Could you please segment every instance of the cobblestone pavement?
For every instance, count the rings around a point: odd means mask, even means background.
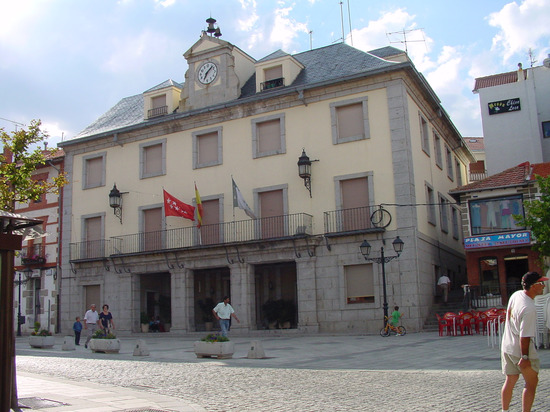
[[[23,342],[18,342],[17,370],[37,374],[132,388],[180,398],[184,402],[200,405],[209,411],[414,411],[500,411],[499,395],[503,379],[500,369],[498,346],[488,346],[486,336],[442,337],[429,333],[386,338],[371,336],[305,336],[262,338],[234,338],[236,352],[233,360],[195,359],[192,347],[193,339],[188,337],[146,338],[152,355],[138,358],[132,356],[133,344],[138,337],[129,337],[123,340],[123,349],[119,355],[94,354],[81,348],[67,353],[59,350],[41,351],[25,348]],[[540,349],[541,365],[540,382],[533,411],[550,411],[550,349]],[[261,340],[268,359],[246,359],[250,340]],[[520,394],[522,388],[519,381],[510,411],[521,411]]]

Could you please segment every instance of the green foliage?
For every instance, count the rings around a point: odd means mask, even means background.
[[[230,340],[227,337],[216,334],[208,334],[206,337],[201,339],[201,341],[213,343],[216,342],[227,342]]]
[[[116,339],[116,335],[115,335],[112,333],[105,333],[105,331],[101,329],[97,329],[92,336],[92,339]]]
[[[41,120],[33,120],[27,130],[23,128],[10,134],[7,133],[0,127],[0,138],[4,149],[9,149],[12,154],[12,160],[8,161],[4,155],[0,153],[0,210],[14,212],[15,202],[27,202],[40,199],[44,193],[58,193],[59,189],[67,183],[66,174],[61,174],[47,181],[32,180],[32,175],[36,168],[46,163],[46,155],[54,153],[58,150],[54,148],[45,150],[38,147],[31,152],[31,146],[45,140],[48,136],[40,130]]]
[[[146,312],[141,312],[140,317],[140,323],[143,324],[149,324],[149,318]]]
[[[536,242],[534,243],[532,248],[540,254],[543,265],[544,267],[544,257],[550,257],[550,176],[547,177],[535,176],[539,187],[540,195],[538,199],[524,202],[525,213],[525,217],[514,215],[514,218],[519,225],[524,226],[531,230],[533,236]]]
[[[32,336],[52,336],[52,334],[49,330],[45,329],[41,329],[40,331],[40,326],[41,326],[40,322],[35,322],[34,325],[34,329],[31,333]]]

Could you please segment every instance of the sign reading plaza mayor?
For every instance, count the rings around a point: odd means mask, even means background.
[[[471,249],[491,247],[510,246],[515,245],[530,244],[531,242],[530,231],[523,231],[519,232],[493,235],[487,235],[468,237],[464,239],[464,245],[465,249]]]
[[[513,98],[505,100],[497,101],[488,103],[489,115],[491,115],[521,110],[520,102],[520,98]]]

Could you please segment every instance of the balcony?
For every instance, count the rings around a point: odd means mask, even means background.
[[[44,264],[46,261],[45,246],[42,244],[34,244],[34,245],[23,248],[20,253],[21,260],[22,264],[27,265],[33,265]]]
[[[389,215],[386,211],[379,206],[368,206],[324,212],[324,222],[325,236],[338,236],[356,233],[365,233],[371,231],[377,231],[384,230],[385,222],[379,222],[377,217],[373,214],[383,211]],[[382,213],[380,216],[383,217]]]
[[[148,111],[148,118],[152,118],[164,115],[168,113],[168,106],[159,106],[161,107],[150,109]]]
[[[111,256],[158,252],[158,251],[177,250],[241,243],[285,239],[307,236],[312,234],[312,216],[304,213],[230,222],[212,225],[203,225],[200,230],[195,227],[180,228],[118,236],[105,240],[70,243],[70,261],[84,261],[102,259]]]
[[[284,86],[284,78],[280,77],[282,78],[279,78],[268,80],[264,82],[260,83],[261,91],[267,90]]]

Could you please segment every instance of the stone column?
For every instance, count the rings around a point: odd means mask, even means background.
[[[187,268],[181,269],[176,268],[170,271],[171,275],[171,318],[172,322],[170,332],[181,332],[186,333],[190,331],[190,315],[189,308],[193,308],[193,272]]]
[[[310,258],[304,259],[296,259],[297,280],[298,322],[298,329],[310,333],[317,333],[319,329],[319,325],[317,315],[317,298],[316,275],[316,257]]]
[[[252,317],[255,300],[254,293],[254,279],[253,266],[246,263],[236,263],[231,265],[231,278],[230,282],[231,288],[231,304],[235,310],[236,314],[240,321],[240,323],[233,321],[231,326],[231,330],[235,329],[246,333],[251,329],[251,325],[255,323]]]

